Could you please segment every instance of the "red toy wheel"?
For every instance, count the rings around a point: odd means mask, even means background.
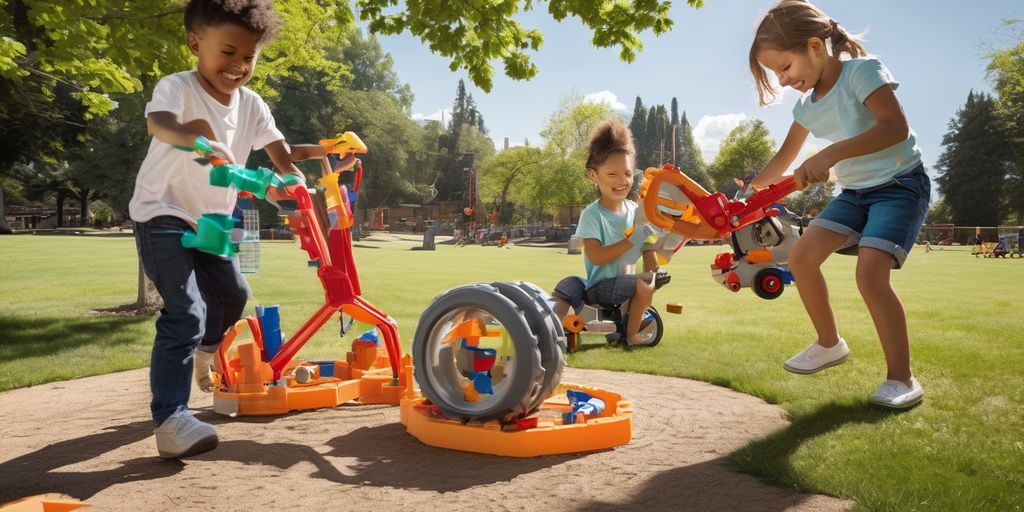
[[[771,300],[780,296],[784,292],[784,287],[780,273],[774,269],[765,269],[758,272],[755,277],[753,289],[758,296],[764,299]]]

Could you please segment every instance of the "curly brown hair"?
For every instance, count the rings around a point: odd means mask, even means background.
[[[273,39],[282,24],[282,20],[273,8],[273,0],[188,0],[185,10],[184,23],[187,31],[197,33],[206,27],[232,23],[243,27],[259,36],[259,44],[263,44]]]
[[[617,119],[607,119],[597,124],[591,133],[589,141],[589,154],[586,164],[586,169],[595,169],[606,161],[611,154],[622,153],[632,158],[635,154],[631,131]]]

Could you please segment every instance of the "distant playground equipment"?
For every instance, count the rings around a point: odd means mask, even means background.
[[[995,258],[1005,258],[1018,259],[1024,257],[1021,250],[1021,241],[1018,234],[1008,234],[1000,236],[998,242],[981,242],[974,246],[971,253],[974,257]]]
[[[244,318],[227,332],[213,362],[214,411],[228,415],[275,415],[301,409],[331,407],[350,401],[401,405],[401,418],[410,433],[428,445],[474,452],[523,457],[604,449],[630,442],[632,427],[632,405],[620,395],[609,391],[560,383],[567,339],[545,293],[533,284],[499,282],[459,286],[438,296],[422,315],[413,344],[413,358],[402,354],[395,321],[363,299],[352,251],[350,194],[338,181],[339,172],[362,167],[355,155],[365,153],[367,147],[350,131],[339,138],[319,141],[335,158],[321,160],[323,193],[272,177],[263,191],[252,191],[257,197],[276,196],[276,203],[316,271],[325,292],[325,302],[289,340],[281,331],[278,306],[257,307],[257,316]],[[294,358],[301,347],[337,312],[341,320],[343,336],[355,320],[374,327],[358,337],[343,359],[328,361],[299,361]],[[222,233],[228,221],[212,216],[207,229],[213,242],[190,242],[200,250],[225,251]],[[231,168],[229,173],[264,180],[262,170]],[[205,154],[214,168],[228,165]]]
[[[789,250],[801,234],[800,226],[791,220],[780,220],[780,209],[775,205],[783,198],[797,189],[795,179],[791,177],[752,194],[748,199],[729,200],[720,192],[710,193],[672,164],[666,164],[661,168],[648,168],[644,175],[640,196],[646,221],[659,229],[669,231],[659,242],[659,260],[666,261],[688,240],[719,240],[729,237],[733,252],[718,254],[711,268],[712,278],[733,292],[749,287],[761,298],[774,299],[782,294],[785,285],[793,281],[786,262]]]

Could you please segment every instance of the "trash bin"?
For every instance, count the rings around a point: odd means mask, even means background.
[[[422,250],[435,250],[435,239],[437,228],[436,221],[428,220],[424,222],[425,231],[423,239]]]
[[[567,254],[581,254],[582,250],[582,239],[576,236],[570,236],[568,243],[568,247]]]

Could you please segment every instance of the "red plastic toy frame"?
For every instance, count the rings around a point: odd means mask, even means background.
[[[662,205],[675,209],[680,209],[680,204],[660,197],[657,191],[662,184],[670,184],[676,186],[687,198],[693,206],[693,215],[705,222],[708,229],[703,237],[688,236],[687,238],[719,239],[745,226],[779,212],[769,207],[797,189],[796,180],[791,176],[755,193],[744,201],[729,201],[722,192],[709,193],[673,165],[666,164],[661,173],[655,174],[650,183],[645,189],[647,193],[643,201],[644,210],[650,222],[657,226],[686,234],[677,224],[687,222],[660,211],[657,206]]]
[[[334,315],[347,306],[363,314],[361,321],[372,318],[382,335],[388,354],[393,377],[399,378],[399,363],[402,357],[397,327],[393,319],[362,298],[358,275],[352,252],[350,229],[330,228],[326,241],[315,211],[312,197],[304,186],[295,186],[288,191],[297,204],[295,211],[289,215],[289,226],[300,242],[300,247],[308,253],[310,260],[316,262],[318,275],[325,292],[325,302],[279,350],[269,362],[275,380],[280,379],[286,366],[309,339]],[[356,162],[357,173],[354,190],[357,192],[362,170],[360,162]],[[351,211],[346,191],[342,185],[341,195],[346,210]],[[321,165],[325,176],[331,173],[327,158],[322,158]],[[230,386],[234,385],[232,377],[225,371],[225,383]],[[228,363],[224,354],[220,354],[222,368],[228,368]]]

